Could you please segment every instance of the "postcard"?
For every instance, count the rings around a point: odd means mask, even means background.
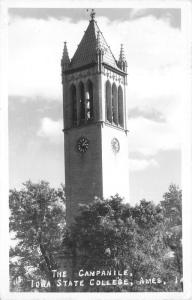
[[[2,299],[64,299],[86,298],[142,299],[191,299],[191,217],[191,32],[191,1],[121,1],[117,2],[97,1],[90,2],[62,1],[51,2],[47,1],[1,1],[1,71],[0,75],[1,91],[1,244],[2,271],[0,289]]]

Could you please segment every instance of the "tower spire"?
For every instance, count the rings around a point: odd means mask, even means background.
[[[63,54],[61,62],[61,64],[64,70],[65,70],[69,67],[70,61],[67,47],[67,43],[65,40],[64,45]]]
[[[124,47],[122,43],[121,45],[119,59],[119,61],[123,62],[126,61],[124,50]]]
[[[125,72],[127,72],[127,63],[124,51],[124,47],[122,43],[121,45],[120,49],[120,53],[118,63],[119,68],[123,70]]]

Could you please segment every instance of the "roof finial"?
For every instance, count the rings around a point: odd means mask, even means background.
[[[122,43],[121,45],[120,52],[119,61],[126,61],[124,50],[124,47]]]
[[[96,14],[94,9],[92,9],[91,12],[90,16],[92,21],[93,20],[95,19],[95,14]]]
[[[127,72],[127,63],[125,55],[124,50],[123,44],[121,44],[120,53],[118,63],[119,68],[121,69],[125,72]]]
[[[67,43],[68,42],[64,41],[64,46],[62,60],[62,64],[67,65],[70,63],[69,55],[68,54]]]

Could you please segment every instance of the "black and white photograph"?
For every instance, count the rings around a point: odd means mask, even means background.
[[[191,132],[191,99],[189,78],[191,59],[189,48],[191,29],[187,23],[191,16],[184,13],[192,9],[190,1],[164,1],[159,5],[154,0],[145,6],[143,1],[112,6],[107,2],[90,2],[85,5],[38,6],[32,5],[7,5],[7,88],[8,92],[7,111],[8,170],[7,213],[1,217],[7,220],[9,228],[7,235],[9,258],[8,266],[9,296],[35,295],[36,299],[43,294],[55,293],[55,297],[64,293],[63,297],[105,295],[134,297],[163,297],[159,299],[184,299],[185,291],[189,296],[191,272],[187,249],[191,249],[191,237],[186,228],[191,229],[190,217],[191,211],[190,162]]]

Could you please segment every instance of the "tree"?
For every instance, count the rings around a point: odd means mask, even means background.
[[[42,181],[37,184],[28,181],[22,185],[25,187],[19,191],[15,189],[10,191],[9,203],[10,207],[10,232],[12,232],[16,241],[16,246],[10,249],[10,268],[11,288],[12,290],[27,291],[31,290],[31,286],[29,283],[32,279],[37,280],[45,279],[50,281],[50,290],[55,291],[56,287],[52,275],[52,270],[58,266],[53,256],[54,251],[57,251],[60,245],[62,239],[62,235],[65,225],[65,198],[64,187],[62,186],[58,189],[51,188],[47,182]],[[15,286],[15,282],[20,283]]]
[[[173,184],[171,184],[168,189],[168,193],[167,191],[163,196],[163,201],[161,201],[161,205],[163,209],[164,217],[166,218],[167,224],[170,227],[179,226],[177,225],[182,225],[182,192],[179,188],[179,187]]]
[[[76,262],[76,271],[83,267],[85,270],[89,270],[97,268],[117,268],[121,269],[126,264],[125,253],[127,253],[127,258],[129,258],[130,254],[133,250],[135,245],[134,241],[136,237],[135,223],[132,218],[128,216],[129,206],[122,205],[122,199],[116,196],[108,200],[102,200],[98,199],[90,204],[81,207],[81,214],[76,219],[76,223],[69,229],[65,233],[65,237],[63,243],[71,252],[75,258]],[[100,287],[90,289],[98,291],[102,290]],[[84,290],[88,291],[90,288],[86,286]],[[123,221],[122,218],[122,214],[126,213]],[[111,291],[111,287],[106,290]],[[127,223],[127,227],[123,225]]]
[[[182,192],[177,185],[171,184],[168,190],[163,196],[164,200],[160,202],[163,209],[164,220],[165,228],[165,242],[170,250],[170,259],[167,268],[169,269],[171,268],[173,273],[175,277],[179,282],[181,281],[180,287],[182,288],[183,265],[182,260]]]
[[[83,268],[89,270],[113,268],[119,270],[128,269],[132,275],[132,281],[138,282],[147,278],[161,278],[161,284],[148,285],[135,284],[132,286],[126,286],[90,287],[87,284],[83,291],[157,291],[174,290],[171,284],[168,286],[163,283],[172,281],[173,274],[167,270],[168,255],[170,250],[166,243],[164,234],[165,230],[163,209],[160,204],[156,205],[151,202],[144,200],[134,207],[124,203],[120,197],[117,195],[106,200],[98,199],[90,204],[81,207],[81,214],[76,217],[76,221],[71,228],[66,231],[63,243],[71,252],[75,260],[75,270],[76,276],[79,269]]]
[[[165,280],[164,259],[166,255],[167,251],[166,244],[165,246],[163,231],[164,228],[163,221],[162,207],[144,199],[140,201],[140,204],[132,208],[132,215],[138,227],[137,233],[138,237],[137,242],[137,247],[134,253],[134,258],[132,266],[132,271],[135,278],[151,278],[156,277],[160,278],[163,283]],[[161,285],[153,286],[147,285],[135,287],[135,290],[140,291],[152,291],[164,289],[162,283]]]
[[[72,270],[71,279],[77,279],[79,269],[90,270],[128,270],[133,284],[125,285],[91,286],[86,283],[90,279],[85,277],[85,284],[83,291],[157,291],[182,291],[180,280],[182,276],[182,238],[181,190],[172,184],[159,205],[149,201],[143,200],[133,207],[126,203],[117,195],[108,199],[98,199],[91,201],[89,205],[81,205],[81,212],[70,227],[65,227],[65,198],[64,187],[57,189],[50,188],[49,184],[43,181],[38,184],[34,184],[28,181],[20,191],[10,190],[10,231],[14,233],[17,243],[10,251],[10,267],[11,291],[31,291],[30,281],[36,281],[44,279],[50,281],[50,288],[42,287],[38,291],[56,291],[56,282],[53,277],[52,271],[60,268],[54,254],[63,251],[63,260],[72,259],[72,263],[67,261],[66,266]],[[107,280],[109,276],[105,274],[96,279]],[[158,284],[151,284],[152,278],[159,279]],[[119,275],[115,274],[112,278],[118,280]],[[80,291],[76,287],[74,291]]]

